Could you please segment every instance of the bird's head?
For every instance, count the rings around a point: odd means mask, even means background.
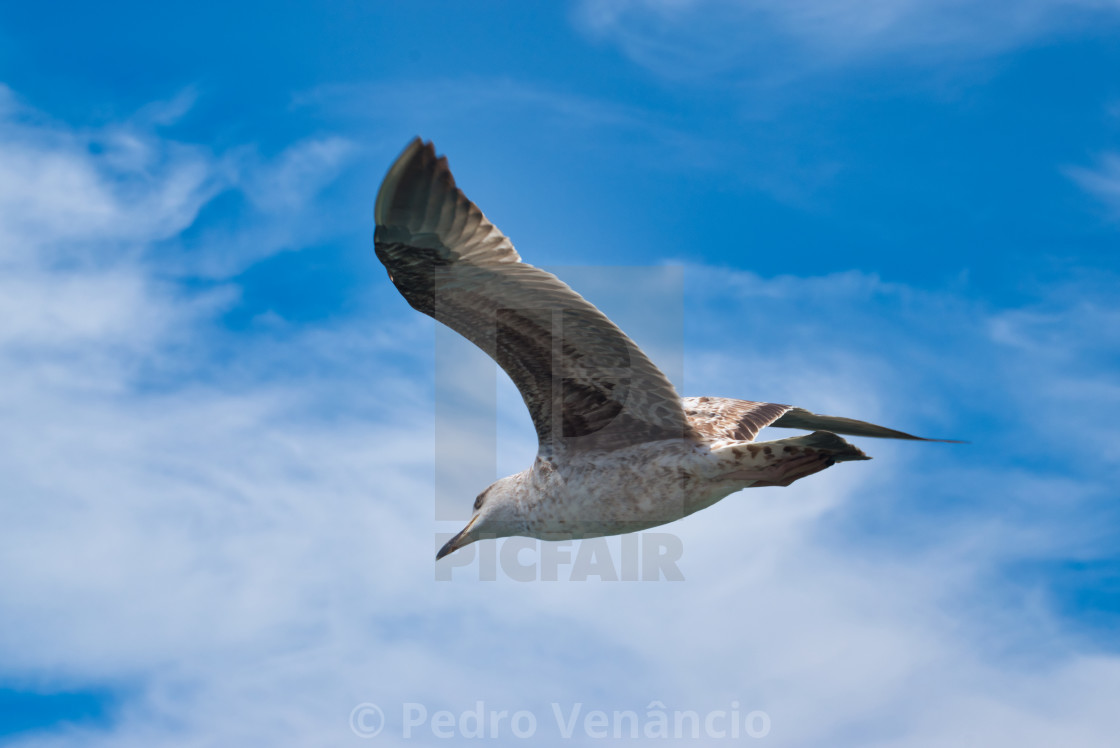
[[[528,527],[523,512],[523,504],[521,498],[523,483],[523,473],[503,478],[492,484],[475,498],[472,518],[462,530],[448,541],[437,553],[437,560],[480,539],[503,537],[524,534]]]

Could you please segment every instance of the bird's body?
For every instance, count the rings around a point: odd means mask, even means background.
[[[570,455],[538,456],[531,468],[498,481],[491,490],[500,490],[518,509],[509,519],[513,534],[539,538],[589,537],[637,531],[670,522],[705,508],[736,491],[756,485],[785,485],[841,460],[867,459],[862,452],[834,435],[823,433],[759,443],[732,440],[672,439],[647,442],[608,451],[578,451]],[[484,492],[483,502],[492,498]]]
[[[906,439],[920,438],[857,420],[818,415],[792,406],[721,398],[680,398],[671,384],[636,345],[595,307],[550,274],[522,262],[510,242],[455,185],[445,158],[436,158],[433,146],[415,139],[394,163],[380,188],[375,209],[375,247],[394,284],[412,306],[455,329],[493,357],[517,385],[530,412],[539,439],[538,456],[529,469],[497,481],[478,496],[470,523],[440,550],[437,559],[480,538],[516,535],[552,539],[620,534],[667,523],[707,507],[734,492],[752,486],[784,486],[837,462],[870,459],[835,433]],[[753,440],[764,426],[813,430],[812,434],[755,444]]]

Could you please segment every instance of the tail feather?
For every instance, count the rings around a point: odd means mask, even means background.
[[[717,481],[742,481],[753,487],[772,486],[787,486],[804,477],[821,471],[838,462],[871,459],[857,448],[832,432],[817,431],[806,435],[752,444],[741,443],[728,446],[720,450],[724,456],[731,455],[734,468],[718,476]]]
[[[809,434],[778,440],[760,443],[759,446],[768,446],[776,453],[780,453],[784,447],[791,447],[795,450],[805,449],[826,455],[834,462],[865,460],[872,459],[861,450],[834,433],[826,431],[815,431]]]

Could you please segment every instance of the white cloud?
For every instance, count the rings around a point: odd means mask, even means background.
[[[82,261],[82,247],[90,242],[145,242],[173,236],[190,224],[199,207],[222,187],[206,157],[193,148],[170,144],[157,155],[147,140],[127,131],[106,130],[95,138],[64,131],[22,126],[6,121],[3,139],[0,143],[0,162],[5,166],[0,181],[0,202],[2,259],[11,262],[44,261],[66,245],[69,261]]]
[[[10,277],[0,312],[1,512],[0,575],[1,659],[8,680],[120,687],[125,705],[109,727],[27,736],[13,744],[98,746],[231,744],[332,745],[356,742],[346,721],[354,704],[378,701],[391,719],[381,743],[398,742],[402,701],[463,710],[483,698],[492,709],[533,709],[545,723],[551,701],[642,711],[655,699],[671,708],[767,710],[781,744],[920,745],[958,743],[980,736],[985,745],[1109,745],[1117,731],[1118,659],[1081,644],[1045,598],[1031,609],[994,581],[1009,558],[1059,558],[1091,544],[1092,492],[1104,472],[1090,466],[1102,447],[1087,443],[1072,473],[1017,458],[1061,445],[1052,434],[1059,412],[1003,413],[989,435],[959,434],[956,413],[1020,407],[1102,378],[1083,340],[1116,311],[1105,297],[1081,307],[1081,287],[1065,289],[1029,308],[996,311],[946,293],[923,293],[861,274],[769,280],[721,269],[691,268],[704,291],[690,298],[686,382],[689,391],[767,398],[976,439],[973,446],[867,443],[875,462],[837,467],[789,488],[748,491],[666,529],[684,539],[686,583],[434,583],[431,388],[407,372],[426,365],[432,329],[401,304],[400,319],[353,318],[324,325],[241,333],[232,347],[213,319],[230,297],[200,298],[161,278],[180,263],[173,235],[189,226],[215,185],[229,185],[228,156],[134,132],[137,146],[112,163],[79,147],[81,135],[53,124],[15,127],[22,151],[11,172],[56,162],[97,209],[75,208],[82,231],[35,220],[19,226],[26,244],[51,253],[7,253]],[[312,144],[270,168],[296,175],[307,152],[317,174],[334,174],[338,164]],[[134,217],[127,190],[157,195]],[[34,174],[8,173],[12,184],[35,185]],[[39,205],[52,205],[52,188],[40,187]],[[78,267],[42,259],[81,256]],[[217,365],[209,357],[218,345],[230,354]],[[1111,404],[1092,414],[1114,424]],[[290,205],[290,191],[261,205]],[[1045,491],[1065,480],[1065,496]],[[178,374],[203,369],[203,381]]]

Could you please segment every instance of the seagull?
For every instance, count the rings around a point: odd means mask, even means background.
[[[532,467],[494,482],[475,498],[470,522],[438,551],[436,561],[478,540],[517,535],[550,540],[624,534],[671,522],[705,508],[747,487],[785,486],[840,462],[871,459],[837,434],[938,442],[854,419],[820,415],[788,405],[714,397],[680,397],[668,379],[620,328],[554,275],[523,262],[509,239],[457,187],[445,157],[437,157],[433,144],[416,137],[401,153],[383,180],[375,202],[375,251],[397,289],[412,307],[457,331],[489,355],[512,379],[529,410],[539,443]],[[771,441],[753,441],[766,426],[804,430],[812,433]]]

